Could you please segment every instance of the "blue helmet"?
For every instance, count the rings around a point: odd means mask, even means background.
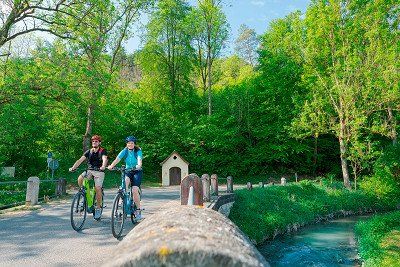
[[[125,140],[127,142],[125,143],[132,142],[136,143],[137,141],[136,137],[132,136],[128,136],[128,138],[127,136]]]

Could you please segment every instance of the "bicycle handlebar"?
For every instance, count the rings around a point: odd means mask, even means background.
[[[131,168],[119,167],[115,167],[110,170],[111,171],[136,171],[141,169]]]
[[[78,168],[71,170],[68,171],[71,172],[75,172],[79,170],[87,171],[90,170],[102,172],[106,171],[104,170],[100,170],[100,168],[96,167],[92,167],[94,168]]]

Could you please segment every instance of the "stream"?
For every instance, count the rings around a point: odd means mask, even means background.
[[[260,252],[272,266],[351,266],[361,266],[357,252],[357,244],[354,232],[354,226],[357,221],[368,218],[368,216],[356,216],[338,219],[314,225],[303,227],[298,231],[286,236],[269,241],[258,247]]]

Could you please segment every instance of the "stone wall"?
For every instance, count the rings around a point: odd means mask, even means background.
[[[163,209],[148,217],[131,231],[117,247],[114,254],[110,255],[110,259],[104,266],[223,266],[270,266],[245,235],[240,231],[236,225],[223,215],[211,209],[198,206],[191,206],[181,205]]]

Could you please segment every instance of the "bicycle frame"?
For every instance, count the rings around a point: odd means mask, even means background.
[[[131,189],[132,186],[130,184],[129,188],[126,188],[125,176],[126,174],[127,168],[126,170],[124,166],[120,168],[121,172],[121,185],[118,191],[118,192],[122,194],[124,203],[124,212],[126,215],[130,215],[134,213],[137,208],[135,202],[132,209],[132,202],[134,202],[132,198]],[[129,168],[128,171],[130,171]]]
[[[87,205],[88,208],[93,206],[94,204],[95,193],[95,189],[94,185],[93,188],[90,188],[89,180],[85,177],[83,180],[83,190],[86,197]]]

